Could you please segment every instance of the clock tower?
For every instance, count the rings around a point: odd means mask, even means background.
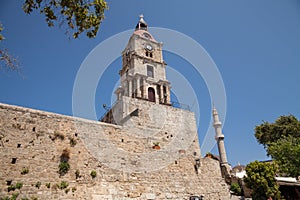
[[[166,78],[166,64],[163,59],[162,50],[162,43],[155,40],[148,30],[148,26],[141,14],[140,18],[136,26],[135,30],[130,38],[128,43],[122,53],[122,68],[119,72],[121,79],[121,86],[115,91],[118,100],[121,100],[123,96],[149,101],[158,104],[170,105],[170,84]]]

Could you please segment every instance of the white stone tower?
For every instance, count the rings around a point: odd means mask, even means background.
[[[222,124],[220,120],[219,121],[219,116],[217,111],[215,107],[214,107],[212,111],[214,123],[213,125],[215,129],[215,138],[217,142],[220,159],[220,164],[223,178],[224,177],[228,177],[230,174],[230,167],[228,163],[227,158],[224,141],[224,136],[222,132]]]

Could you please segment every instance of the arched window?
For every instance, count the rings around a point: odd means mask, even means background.
[[[155,90],[151,87],[149,87],[148,90],[148,100],[152,102],[155,102]]]

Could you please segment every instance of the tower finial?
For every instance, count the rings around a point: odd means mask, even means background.
[[[139,17],[140,18],[138,24],[136,26],[136,30],[141,30],[139,29],[144,30],[148,31],[148,26],[144,19],[144,15],[142,14],[140,14]]]

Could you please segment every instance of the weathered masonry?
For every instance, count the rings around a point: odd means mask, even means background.
[[[0,198],[16,196],[20,199],[40,199],[54,200],[58,199],[129,200],[159,200],[168,199],[177,200],[188,199],[192,196],[204,196],[204,199],[229,199],[229,190],[221,174],[220,165],[218,161],[208,158],[201,158],[194,112],[172,107],[170,97],[170,89],[171,85],[166,78],[165,71],[165,63],[162,57],[162,43],[158,43],[148,31],[148,26],[142,16],[123,53],[123,65],[120,72],[121,80],[121,85],[116,91],[118,98],[116,105],[105,115],[101,122],[89,120],[0,103],[0,155],[1,160],[0,171]]]

